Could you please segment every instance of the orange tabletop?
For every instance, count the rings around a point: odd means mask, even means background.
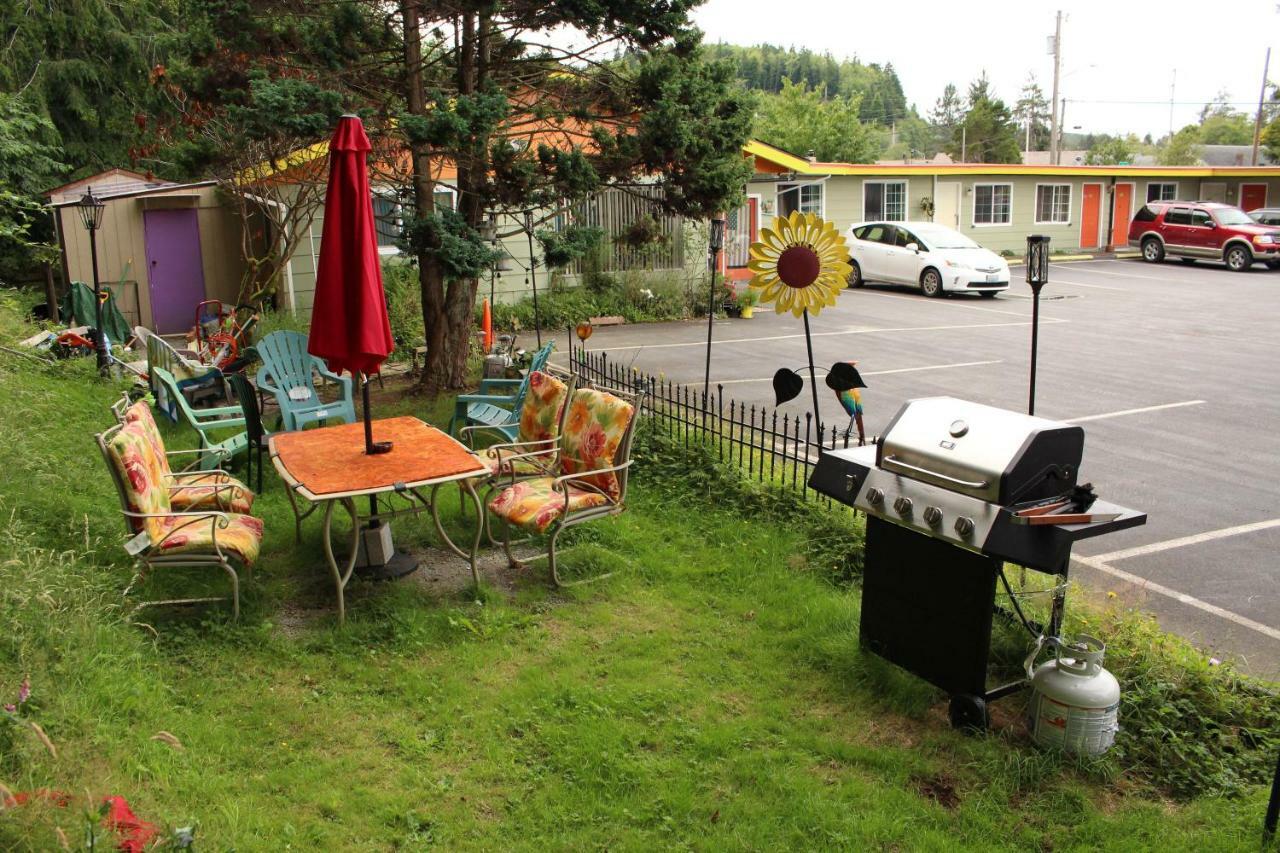
[[[300,431],[277,433],[271,437],[271,445],[278,462],[303,489],[317,496],[386,491],[400,485],[415,486],[487,473],[486,467],[458,441],[440,430],[414,417],[404,416],[373,421],[374,441],[391,441],[394,445],[389,453],[370,455],[365,453],[364,426],[362,422]]]

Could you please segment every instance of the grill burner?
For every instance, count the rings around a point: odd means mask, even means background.
[[[1094,499],[1091,486],[1077,484],[1084,443],[1083,428],[948,397],[911,400],[899,410],[875,446],[824,452],[810,479],[811,488],[867,513],[867,526],[861,631],[861,645],[952,693],[952,724],[986,728],[986,702],[1017,690],[1022,682],[987,690],[986,675],[996,580],[1006,561],[1054,575],[1067,575],[1072,542],[1146,523],[1146,514]],[[1059,592],[1046,633],[1058,633],[1064,599]]]

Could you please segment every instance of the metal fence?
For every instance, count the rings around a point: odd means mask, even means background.
[[[830,499],[811,490],[807,481],[822,451],[850,447],[851,433],[842,426],[829,426],[815,420],[813,413],[793,414],[725,398],[723,385],[713,385],[704,404],[702,387],[674,383],[664,377],[655,377],[609,358],[606,352],[590,353],[579,347],[570,347],[570,369],[582,378],[607,386],[636,391],[644,396],[643,412],[654,427],[688,447],[701,442],[723,461],[740,467],[748,478],[794,491],[806,499],[832,504]]]

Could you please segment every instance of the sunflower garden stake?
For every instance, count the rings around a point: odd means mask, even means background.
[[[832,224],[813,214],[797,213],[775,218],[772,225],[760,231],[760,241],[751,244],[748,268],[754,274],[749,286],[758,291],[761,304],[772,302],[777,313],[789,312],[803,318],[815,420],[820,418],[809,318],[810,308],[816,316],[824,306],[834,305],[851,271],[848,248],[843,237]],[[775,374],[774,385],[779,404],[798,395],[804,381],[792,370],[783,367]]]

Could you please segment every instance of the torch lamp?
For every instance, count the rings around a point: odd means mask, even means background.
[[[709,406],[709,377],[713,331],[713,325],[717,285],[716,276],[718,268],[718,257],[724,246],[726,220],[722,215],[710,219],[710,226],[708,250],[708,258],[710,277],[707,342],[704,377],[703,407],[705,416]]]
[[[96,232],[102,225],[105,208],[105,203],[101,198],[94,196],[90,187],[76,205],[83,224],[89,235],[95,311],[95,352],[99,373],[105,373],[109,363],[109,357],[103,321],[103,306],[96,251]]]
[[[1026,280],[1032,291],[1033,297],[1032,330],[1030,368],[1028,415],[1034,415],[1035,409],[1038,339],[1039,306],[1041,290],[1048,281],[1048,266],[1050,237],[1046,235],[1029,235],[1027,239],[1026,266]]]

